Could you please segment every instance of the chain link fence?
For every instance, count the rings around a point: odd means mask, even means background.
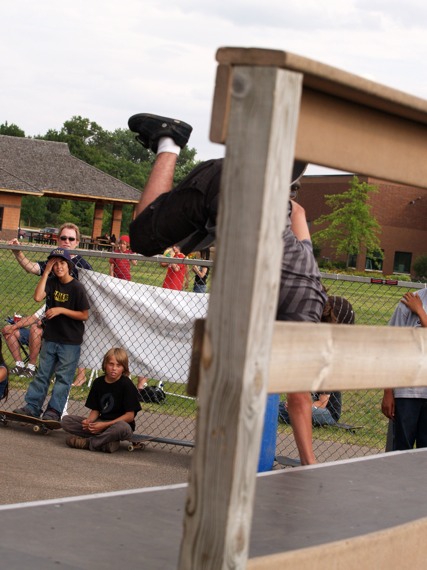
[[[191,348],[191,337],[194,320],[205,316],[208,298],[205,293],[193,293],[195,274],[192,267],[211,267],[214,262],[197,259],[186,259],[181,262],[188,268],[183,292],[171,291],[166,294],[162,286],[167,269],[160,264],[171,260],[164,257],[147,258],[137,255],[120,255],[123,259],[137,260],[137,265],[131,265],[132,280],[130,285],[122,280],[109,277],[111,252],[105,251],[80,250],[80,254],[91,264],[97,279],[84,283],[91,299],[101,299],[110,324],[106,326],[99,308],[90,311],[97,314],[100,328],[91,340],[92,364],[76,374],[75,383],[71,389],[67,409],[67,413],[87,415],[84,404],[93,379],[101,374],[102,344],[106,338],[116,340],[107,347],[121,346],[121,339],[125,336],[133,342],[133,350],[140,360],[139,367],[133,366],[131,356],[130,368],[135,385],[161,386],[166,396],[163,400],[141,402],[142,410],[136,418],[136,433],[192,443],[194,439],[197,401],[185,394]],[[370,455],[385,451],[388,421],[381,413],[382,392],[377,390],[342,392],[342,411],[338,426],[313,427],[313,443],[316,456],[320,462]],[[398,302],[406,291],[423,288],[424,284],[323,273],[322,278],[329,295],[345,296],[352,304],[356,315],[356,324],[386,325]],[[15,314],[30,316],[41,306],[33,301],[33,294],[39,277],[28,273],[19,265],[13,253],[18,247],[0,243],[2,305],[0,317],[4,327]],[[148,316],[141,330],[131,319],[113,320],[126,287],[132,287],[133,293],[141,297],[126,309],[136,317],[142,312]],[[30,379],[11,373],[9,400],[1,408],[12,410],[21,405]],[[293,458],[298,455],[290,426],[279,422],[276,454]],[[53,246],[26,246],[20,248],[30,261],[44,261]],[[3,338],[3,356],[11,370],[16,364]],[[146,337],[145,326],[149,326],[151,336]],[[210,286],[210,273],[207,278],[207,293]],[[103,288],[106,282],[109,287],[108,295]],[[152,312],[156,313],[152,322],[148,323]],[[190,452],[189,447],[180,447],[185,452]],[[23,347],[28,353],[28,346]]]

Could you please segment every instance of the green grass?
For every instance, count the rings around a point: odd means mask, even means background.
[[[381,391],[343,392],[343,413],[340,421],[354,425],[363,425],[362,429],[353,434],[334,428],[315,428],[314,437],[318,439],[348,443],[380,450],[384,448],[387,420],[380,412]],[[341,295],[349,299],[354,307],[356,315],[356,324],[386,325],[403,294],[411,288],[329,279],[324,279],[329,294]],[[16,311],[23,315],[33,314],[39,305],[32,300],[35,287],[38,281],[38,276],[27,274],[18,264],[10,250],[0,248],[2,301],[0,317],[3,323],[5,318]],[[180,417],[195,418],[197,406],[195,401],[180,397],[185,395],[185,384],[166,383],[165,390],[176,395],[168,395],[164,404],[144,404],[144,410]],[[131,268],[133,282],[161,287],[166,270],[156,262],[140,262]],[[108,258],[87,257],[95,270],[105,274],[109,273]],[[85,401],[88,391],[87,384],[83,387],[72,388],[71,400]],[[42,251],[25,253],[31,261],[45,259],[51,248],[47,247]],[[11,376],[11,387],[22,390],[26,389],[29,381]],[[3,353],[9,366],[13,366],[9,351],[4,348]],[[280,424],[279,431],[290,429]]]

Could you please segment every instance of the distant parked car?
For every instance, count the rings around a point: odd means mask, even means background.
[[[58,235],[58,228],[50,227],[46,227],[40,230],[41,238],[45,240],[53,240],[57,239]]]

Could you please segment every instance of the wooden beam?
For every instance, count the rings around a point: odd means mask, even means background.
[[[406,386],[423,386],[427,384],[427,330],[413,327],[394,327],[334,325],[329,324],[293,323],[276,322],[273,339],[270,367],[268,392],[276,392],[348,390]]]
[[[408,327],[353,326],[305,323],[276,322],[275,321],[269,372],[268,393],[277,393],[309,391],[356,390],[391,387],[416,386],[425,386],[427,382],[427,329]],[[194,337],[194,346],[198,348],[193,351],[188,388],[189,394],[196,397],[203,355],[203,342],[204,320],[198,320]]]
[[[216,249],[216,259],[203,347],[196,440],[189,485],[179,566],[181,570],[238,569],[246,567],[255,485],[265,405],[272,332],[277,303],[282,252],[281,235],[284,227],[292,166],[302,79],[300,74],[266,67],[235,69],[233,75],[227,149],[222,178]]]
[[[214,142],[225,143],[228,130],[230,86],[235,65],[275,66],[303,73],[303,89],[295,157],[312,163],[404,184],[425,187],[427,178],[427,163],[424,159],[427,152],[427,102],[421,99],[291,53],[274,50],[265,50],[234,48],[221,48],[217,53],[218,66],[211,126],[211,138]],[[401,167],[403,159],[406,167]]]

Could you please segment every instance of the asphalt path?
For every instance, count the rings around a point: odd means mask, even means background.
[[[0,425],[0,505],[84,495],[89,494],[167,485],[187,482],[191,459],[191,452],[181,448],[148,444],[145,450],[128,451],[126,443],[122,442],[120,450],[112,454],[67,448],[65,443],[66,433],[60,430],[44,435],[34,433],[31,426],[24,426],[10,423],[6,426]]]

